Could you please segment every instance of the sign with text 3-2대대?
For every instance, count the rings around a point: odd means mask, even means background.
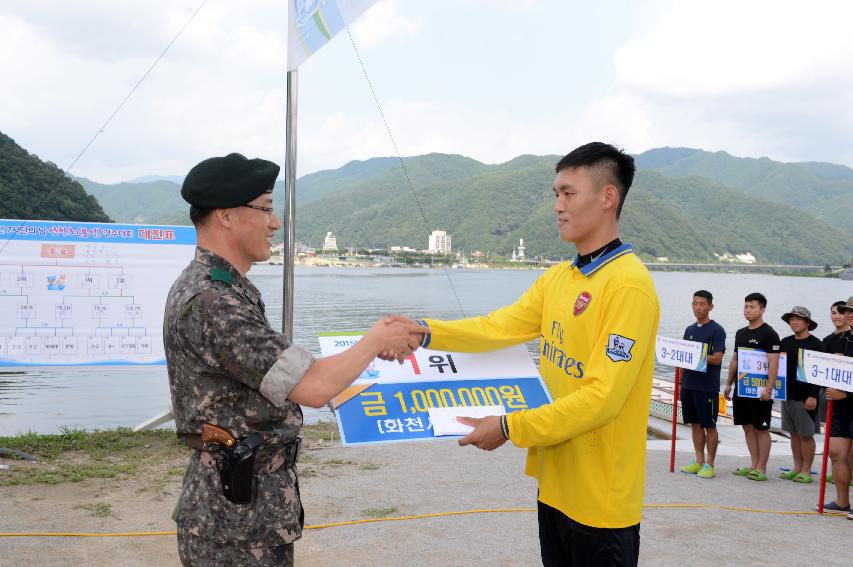
[[[820,386],[849,392],[853,392],[853,358],[840,355],[812,351],[810,350],[800,349],[798,359],[797,380]]]
[[[738,367],[737,396],[747,398],[760,398],[760,391],[767,386],[769,364],[767,352],[760,350],[745,348],[739,348],[737,353],[738,357]],[[777,379],[774,387],[772,400],[787,400],[787,357],[785,353],[780,353],[779,358]]]
[[[702,372],[707,371],[707,366],[708,344],[700,342],[657,336],[655,352],[656,356],[656,363],[676,367]]]
[[[428,411],[430,407],[457,407],[504,406],[506,413],[538,407],[552,401],[525,346],[517,346],[486,353],[462,353],[420,349],[405,359],[403,364],[376,359],[347,390],[335,400],[338,424],[343,445],[349,445],[435,439]],[[324,333],[319,337],[322,354],[328,356],[342,352],[357,342],[364,333]]]

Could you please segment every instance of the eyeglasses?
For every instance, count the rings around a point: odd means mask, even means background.
[[[274,209],[271,207],[266,207],[255,205],[248,204],[244,204],[243,207],[259,210],[264,212],[269,216],[273,213]]]

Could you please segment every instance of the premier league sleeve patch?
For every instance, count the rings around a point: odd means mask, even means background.
[[[635,343],[635,340],[616,334],[611,334],[610,333],[606,350],[606,355],[614,362],[624,361],[626,362],[632,359],[631,351]]]

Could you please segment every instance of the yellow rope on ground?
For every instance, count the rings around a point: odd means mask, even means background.
[[[535,508],[500,508],[496,509],[478,509],[381,518],[372,518],[303,526],[305,530],[316,530],[351,525],[393,521],[401,521],[448,516],[493,513],[537,512]],[[815,511],[799,511],[771,510],[708,504],[686,504],[646,504],[643,508],[656,509],[712,509],[743,512],[782,515],[820,515]],[[126,537],[176,535],[176,531],[159,531],[155,532],[88,533],[34,532],[8,533],[0,533],[0,537]],[[825,511],[823,515],[845,516],[847,513],[839,512]]]

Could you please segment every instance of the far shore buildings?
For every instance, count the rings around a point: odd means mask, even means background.
[[[428,252],[432,253],[449,254],[451,253],[452,245],[452,237],[446,231],[438,230],[434,230],[429,237],[428,246]]]
[[[333,232],[327,232],[324,241],[323,250],[337,250],[337,242],[336,237]]]
[[[526,262],[524,240],[519,238],[519,244],[516,249],[514,245],[511,260],[513,262]]]

